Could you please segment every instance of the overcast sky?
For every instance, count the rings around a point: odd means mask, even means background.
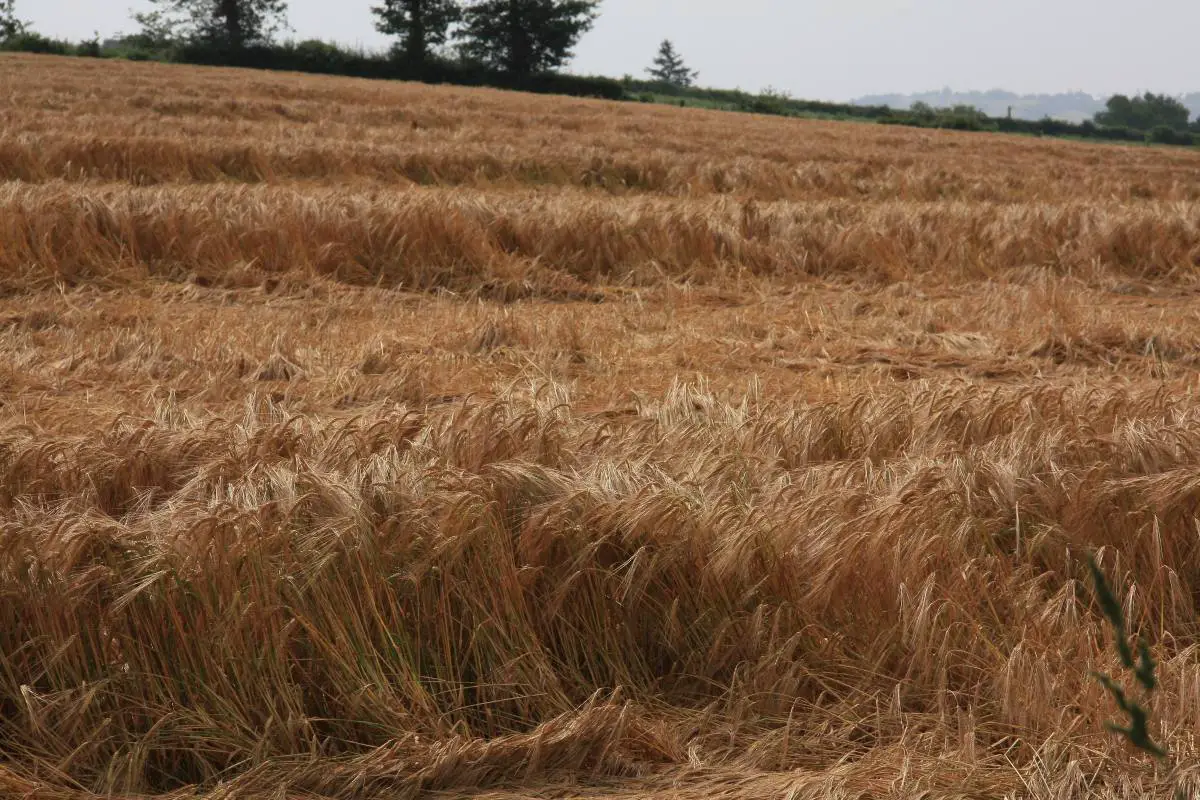
[[[1200,90],[1200,68],[1195,67],[1200,40],[1200,2],[1190,0],[810,0],[604,0],[596,27],[581,41],[571,71],[611,75],[642,74],[662,38],[671,38],[689,63],[700,71],[702,85],[757,90],[770,85],[804,98],[845,100],[865,94],[925,91],[949,86],[957,90],[1001,88],[1024,93],[1081,89],[1099,95],[1143,89],[1173,93]],[[147,8],[148,0],[17,0],[17,13],[44,34],[74,39],[135,29],[128,10]],[[323,38],[375,48],[387,43],[374,29],[369,9],[378,0],[290,0],[290,21],[296,38]]]

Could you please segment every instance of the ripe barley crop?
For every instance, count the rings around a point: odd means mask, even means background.
[[[6,55],[0,146],[0,701],[0,794],[52,799],[318,797],[1146,797],[1198,791],[1200,704],[1200,415],[1194,399],[1200,367],[1200,154],[816,122],[353,80]],[[1152,737],[1171,757],[1156,764],[1105,731],[1111,701],[1092,676],[1121,670],[1091,587],[1090,557],[1111,577],[1130,637],[1145,640],[1157,665]]]
[[[1036,265],[1060,272],[1190,281],[1200,261],[1200,204],[1076,204],[1059,206],[944,203],[834,203],[751,205],[722,200],[598,199],[577,193],[444,191],[356,193],[324,188],[177,187],[152,189],[56,187],[31,189],[16,183],[0,194],[0,234],[8,244],[0,257],[0,271],[16,291],[27,284],[138,281],[150,276],[190,277],[209,285],[238,285],[263,275],[324,275],[345,283],[428,289],[442,286],[460,292],[561,290],[613,283],[653,285],[666,279],[710,282],[739,274],[793,281],[806,277],[879,279],[924,278],[942,282],[1001,277]]]

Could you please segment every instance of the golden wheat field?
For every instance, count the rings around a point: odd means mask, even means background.
[[[429,797],[734,798],[1195,798],[1200,781],[1200,152],[786,119],[422,85],[6,54],[0,68],[0,796],[38,800],[118,798],[333,800]],[[1169,758],[1141,756],[1103,726],[1122,717],[1092,671],[1123,675],[1088,574],[1094,552],[1160,667],[1150,730]]]

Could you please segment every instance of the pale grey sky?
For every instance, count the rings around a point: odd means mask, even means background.
[[[800,97],[841,100],[872,93],[925,91],[949,86],[957,90],[1002,88],[1024,93],[1080,89],[1100,95],[1144,89],[1172,93],[1199,90],[1200,3],[1191,0],[734,0],[604,0],[596,27],[579,44],[572,72],[640,76],[662,38],[671,38],[689,63],[701,72],[701,85],[757,90],[770,85]],[[135,29],[128,10],[147,8],[147,0],[17,0],[18,14],[44,34],[75,39]],[[376,48],[387,41],[374,31],[369,9],[377,0],[290,0],[290,21],[296,38],[321,38]]]

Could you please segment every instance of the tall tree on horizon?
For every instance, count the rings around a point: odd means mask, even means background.
[[[397,49],[408,64],[419,65],[428,61],[430,48],[443,46],[450,37],[451,27],[462,20],[463,10],[458,0],[383,0],[382,5],[372,7],[372,13],[377,17],[376,28],[382,33],[399,37]]]
[[[664,39],[651,65],[646,72],[655,80],[683,88],[691,86],[699,75],[696,71],[688,68],[670,40]]]
[[[524,76],[560,67],[572,57],[572,49],[582,35],[591,28],[598,13],[599,0],[475,0],[465,8],[462,52],[468,58],[513,75]]]
[[[15,9],[15,0],[0,0],[0,41],[24,34],[28,29],[28,24],[17,17]]]
[[[134,14],[134,19],[143,25],[143,29],[170,27],[187,39],[239,49],[249,45],[269,42],[280,29],[286,27],[287,0],[150,0],[159,10]]]

